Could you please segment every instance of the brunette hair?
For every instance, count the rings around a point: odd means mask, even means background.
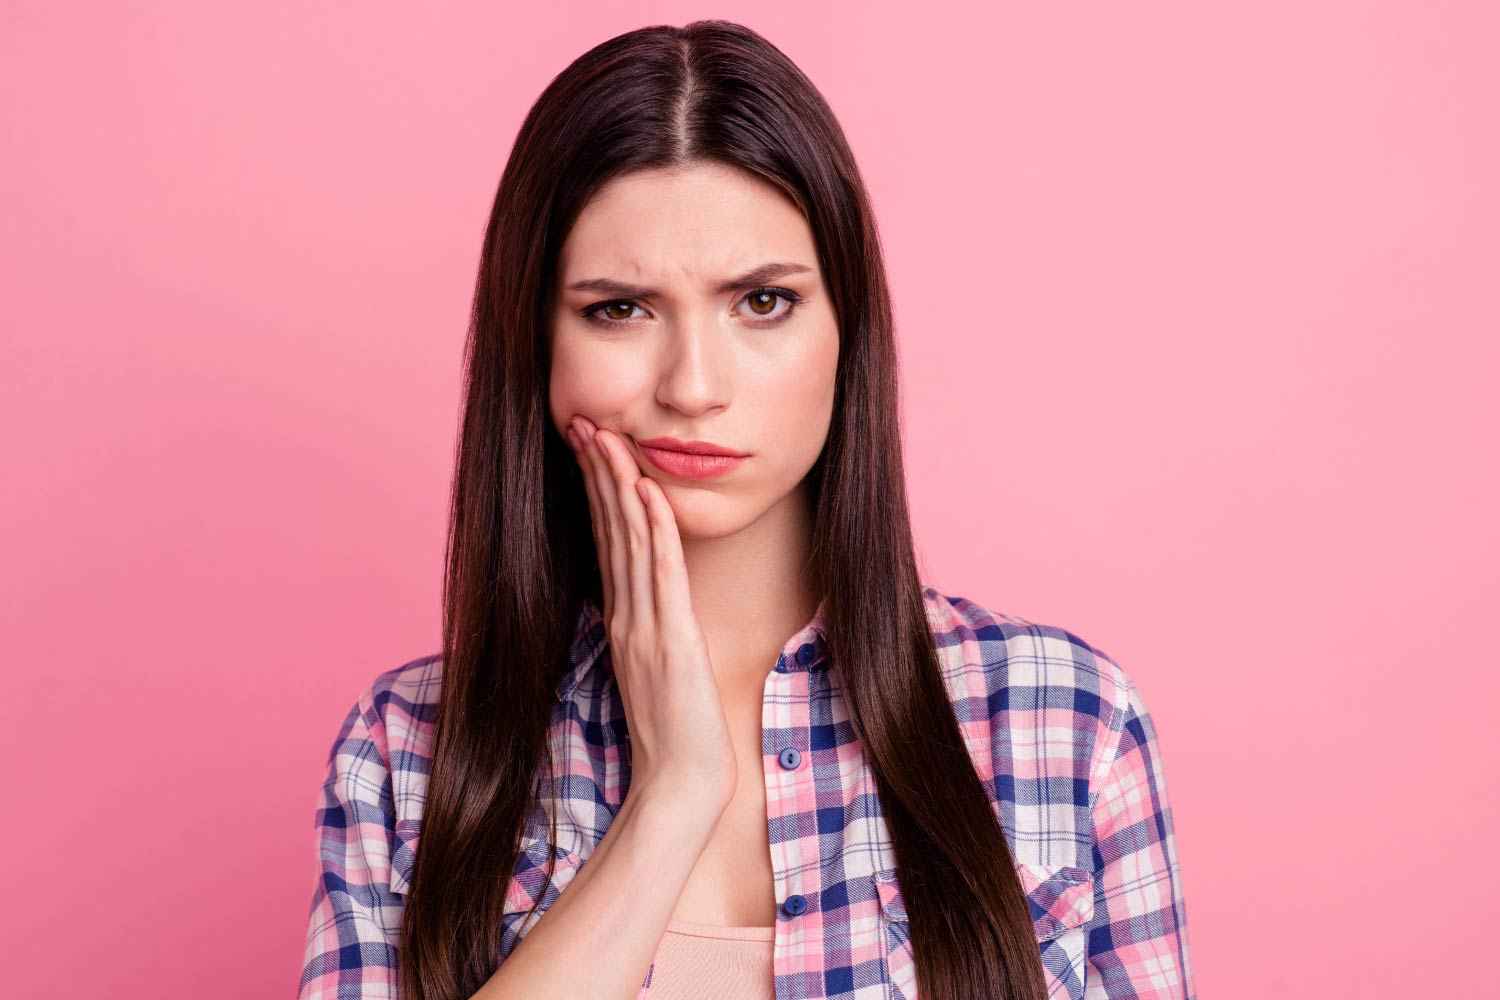
[[[497,969],[506,891],[549,752],[546,738],[560,675],[584,596],[604,605],[587,504],[578,463],[549,420],[550,317],[559,246],[587,201],[606,182],[630,171],[714,163],[737,167],[769,182],[791,199],[810,223],[839,325],[838,381],[829,437],[808,478],[815,509],[809,581],[825,604],[829,650],[892,837],[911,932],[920,995],[948,1000],[1033,1000],[1045,994],[1039,950],[1027,901],[993,803],[975,770],[956,720],[933,645],[911,534],[899,434],[897,365],[890,300],[877,228],[862,179],[835,115],[814,85],[784,53],[754,31],[733,22],[703,19],[683,26],[655,25],[621,34],[586,51],[549,83],[528,112],[503,171],[485,234],[465,353],[465,401],[457,450],[446,552],[441,690],[419,847],[402,920],[401,995],[409,1000],[467,1000]]]

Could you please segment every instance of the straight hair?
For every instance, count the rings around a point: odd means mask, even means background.
[[[571,451],[549,421],[550,324],[559,247],[588,200],[611,179],[642,169],[676,169],[703,163],[733,166],[772,184],[794,202],[811,226],[839,326],[837,382],[830,434],[808,477],[815,512],[808,580],[825,603],[829,651],[891,835],[912,937],[919,994],[947,1000],[1040,1000],[1046,989],[1030,909],[999,820],[959,728],[933,646],[910,528],[898,420],[897,356],[883,255],[868,195],[841,127],[821,93],[789,58],[761,35],[732,21],[700,20],[681,27],[656,24],[616,36],[586,51],[549,83],[526,115],[504,169],[485,233],[465,349],[464,395],[445,554],[442,678],[419,848],[402,919],[401,995],[409,1000],[467,1000],[498,968],[505,896],[549,754],[547,738],[556,692],[584,597],[604,606],[583,478]]]

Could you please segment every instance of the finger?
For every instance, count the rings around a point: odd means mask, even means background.
[[[640,481],[641,491],[647,498],[645,504],[650,521],[653,554],[655,609],[660,626],[665,629],[680,627],[691,615],[690,589],[684,561],[680,536],[673,511],[660,484],[643,476]]]
[[[634,486],[641,476],[638,466],[622,440],[611,431],[601,430],[597,436],[606,450],[610,469],[615,478],[616,494],[623,520],[628,565],[626,574],[631,588],[631,608],[638,613],[637,621],[644,624],[644,617],[651,617],[654,627],[655,591],[653,574],[650,526],[644,505]]]
[[[607,518],[602,497],[594,482],[598,475],[594,470],[594,463],[587,453],[587,439],[581,425],[570,426],[569,437],[582,471],[589,503],[591,523],[598,552],[604,601],[603,610],[604,620],[607,624],[612,617],[614,588],[608,555],[609,549],[608,538],[602,527]],[[615,673],[615,680],[628,717],[634,717],[627,676],[628,671],[620,670]]]
[[[609,567],[609,554],[608,538],[605,528],[606,513],[602,499],[594,482],[593,464],[586,452],[586,439],[581,426],[575,425],[569,427],[570,442],[583,477],[590,515],[590,524],[594,540],[603,596],[603,615],[608,622],[613,606],[613,583]]]
[[[628,572],[629,559],[626,550],[626,532],[614,475],[609,468],[607,457],[601,449],[598,428],[589,441],[588,452],[595,478],[595,486],[606,510],[605,525],[610,566],[609,570],[613,584],[613,617],[629,622],[634,611],[631,599]]]
[[[604,619],[607,624],[613,617],[616,590],[611,559],[612,549],[610,541],[609,513],[600,479],[597,462],[590,439],[592,429],[580,423],[579,432],[581,450],[580,457],[591,502],[591,509],[602,589],[605,596]]]

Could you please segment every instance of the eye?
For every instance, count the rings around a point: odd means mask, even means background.
[[[764,327],[778,325],[788,319],[804,300],[793,291],[778,287],[762,287],[751,291],[741,300],[741,304],[748,304],[751,310],[750,315],[760,319],[752,325]],[[598,325],[609,327],[625,327],[632,321],[631,311],[640,308],[633,300],[622,299],[596,303],[585,308],[580,314],[584,318]],[[777,313],[776,308],[778,298],[786,303],[786,307]]]
[[[585,318],[609,325],[623,325],[633,318],[628,315],[628,310],[639,307],[629,300],[617,300],[589,306],[580,314]],[[596,315],[601,312],[611,313],[622,307],[626,309],[627,315],[623,316],[607,315],[601,318]]]
[[[803,301],[801,297],[788,289],[771,287],[763,287],[750,292],[742,301],[749,304],[754,314],[759,317],[776,317],[770,321],[773,324],[782,322],[790,316]],[[779,313],[774,312],[777,298],[787,302],[787,307]],[[763,306],[766,311],[762,311]]]

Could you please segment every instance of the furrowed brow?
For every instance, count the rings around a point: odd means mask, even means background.
[[[813,270],[810,266],[794,262],[770,262],[758,266],[738,276],[726,280],[713,287],[714,294],[721,294],[761,285],[773,280],[792,274],[809,272]],[[648,298],[663,295],[660,290],[608,278],[582,279],[569,284],[567,288],[574,291],[587,291],[620,298]]]

